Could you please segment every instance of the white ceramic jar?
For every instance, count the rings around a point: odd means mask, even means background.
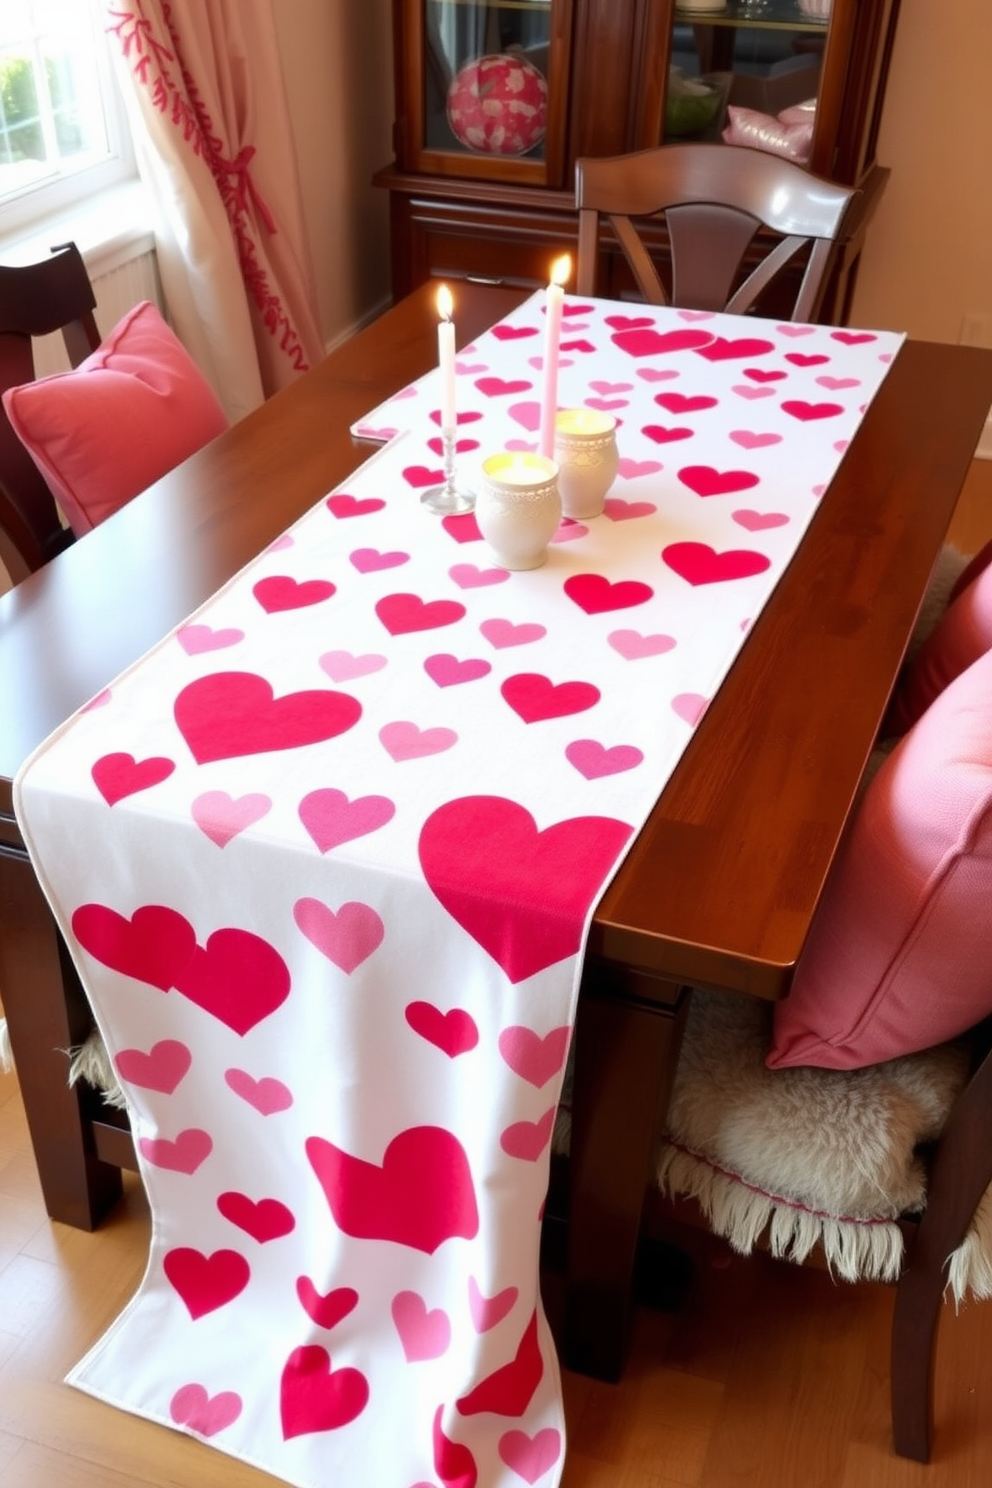
[[[563,514],[572,519],[581,520],[595,517],[603,511],[606,496],[617,476],[619,465],[615,418],[605,411],[581,408],[559,410],[556,415],[554,457],[559,469],[558,482]]]
[[[552,459],[539,454],[524,452],[502,452],[483,459],[476,495],[475,514],[478,527],[500,566],[515,571],[537,568],[546,561],[548,545],[561,520],[562,508],[558,487],[558,467]]]

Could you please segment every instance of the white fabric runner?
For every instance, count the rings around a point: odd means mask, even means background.
[[[621,473],[602,518],[562,527],[544,568],[514,575],[494,567],[472,517],[434,518],[417,495],[439,473],[435,377],[426,378],[365,421],[366,430],[407,429],[39,749],[15,782],[17,817],[123,1083],[154,1221],[148,1271],[134,1300],[68,1378],[76,1386],[307,1488],[363,1483],[382,1488],[554,1488],[566,1449],[558,1365],[539,1296],[538,1245],[551,1139],[590,914],[801,537],[901,338],[569,300],[559,402],[611,407],[620,419]],[[534,436],[542,310],[538,295],[459,357],[460,462]]]

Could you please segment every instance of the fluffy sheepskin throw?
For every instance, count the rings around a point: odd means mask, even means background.
[[[832,1271],[846,1279],[895,1280],[903,1263],[903,1235],[896,1218],[924,1209],[926,1172],[918,1148],[937,1137],[967,1076],[967,1053],[959,1045],[947,1045],[860,1070],[842,1072],[805,1068],[770,1071],[763,1062],[770,1041],[771,1005],[750,998],[696,991],[693,995],[657,1169],[661,1191],[694,1197],[713,1230],[747,1255],[766,1231],[772,1253],[800,1263],[819,1244]],[[964,1244],[950,1259],[947,1282],[955,1298],[992,1296],[992,1198],[987,1193]]]

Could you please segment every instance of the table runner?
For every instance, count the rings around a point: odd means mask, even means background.
[[[900,338],[709,317],[673,313],[570,300],[560,400],[614,405],[622,470],[602,518],[562,526],[544,568],[514,575],[493,566],[471,515],[437,519],[417,499],[437,469],[436,380],[429,376],[396,400],[409,432],[393,440],[34,753],[14,784],[17,817],[123,1085],[154,1222],[147,1271],[135,1299],[68,1377],[74,1385],[307,1488],[362,1482],[398,1488],[549,1488],[560,1480],[565,1444],[558,1365],[538,1292],[538,1244],[552,1133],[590,915],[793,551]],[[530,353],[542,314],[538,296],[459,358],[460,459],[501,447],[532,417]]]

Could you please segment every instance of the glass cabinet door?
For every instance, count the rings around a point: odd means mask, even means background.
[[[473,0],[411,0],[405,7],[410,30],[406,67],[406,114],[397,148],[407,168],[443,174],[545,184],[549,179],[549,161],[558,169],[562,140],[565,79],[558,75],[565,67],[562,27],[568,0],[498,0],[491,4]]]

